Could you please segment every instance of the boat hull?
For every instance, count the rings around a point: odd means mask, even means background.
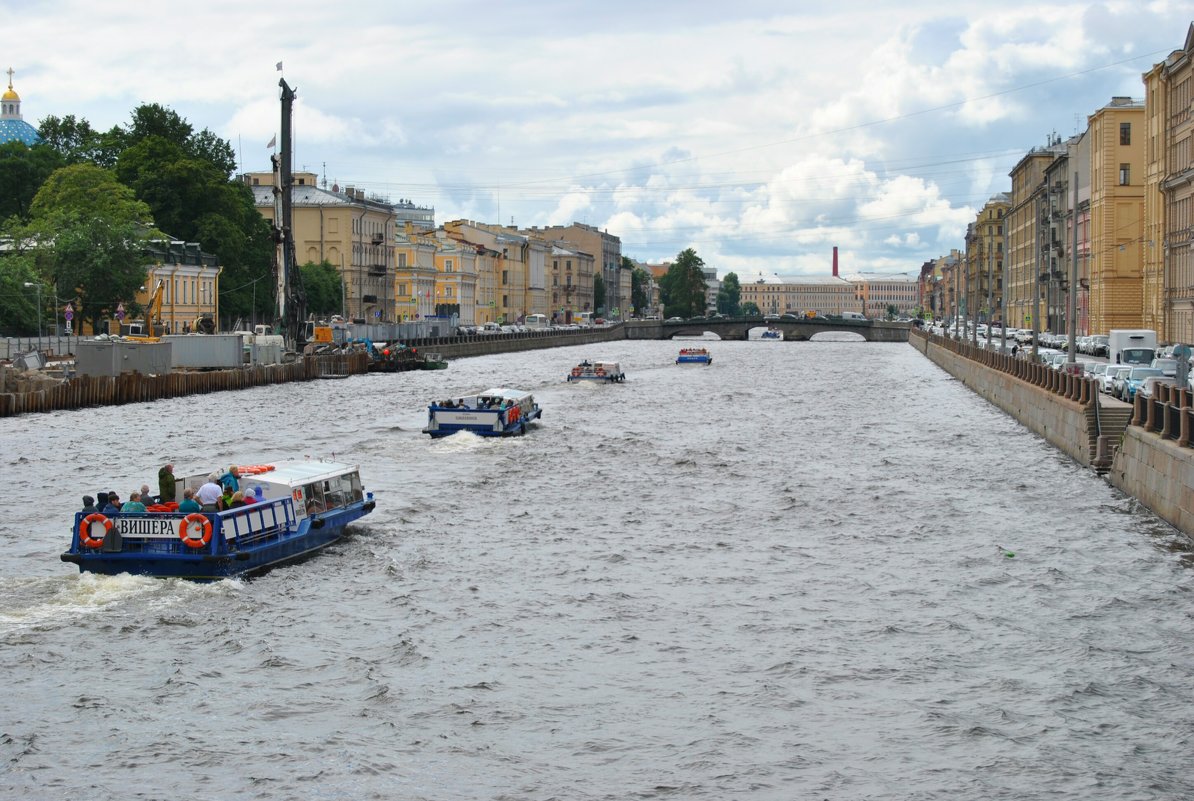
[[[347,526],[373,510],[376,502],[368,500],[300,520],[293,531],[282,531],[271,537],[249,544],[229,543],[217,534],[211,546],[195,551],[163,548],[159,545],[148,546],[131,540],[118,551],[81,548],[76,537],[70,550],[61,555],[62,561],[76,564],[80,571],[106,575],[128,574],[207,581],[249,576],[289,563],[307,558],[341,538]]]

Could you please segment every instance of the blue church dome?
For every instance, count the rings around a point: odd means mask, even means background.
[[[15,91],[12,84],[13,69],[8,70],[9,81],[7,89],[0,98],[0,144],[16,141],[22,142],[29,147],[41,142],[41,137],[33,126],[23,120],[20,110],[20,97]]]

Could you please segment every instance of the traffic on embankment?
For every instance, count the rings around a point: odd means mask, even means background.
[[[1073,374],[1022,358],[981,348],[967,342],[917,330],[913,332],[908,341],[941,368],[1082,465],[1089,467],[1189,537],[1194,537],[1194,394],[1188,387],[1160,384],[1151,396],[1136,393],[1132,405],[1100,393],[1096,379]]]

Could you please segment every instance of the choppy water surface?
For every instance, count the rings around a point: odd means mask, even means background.
[[[1189,768],[1194,690],[1191,576],[1180,536],[972,394],[905,344],[713,342],[714,366],[674,366],[677,343],[637,342],[466,359],[441,372],[355,378],[0,421],[4,511],[0,560],[0,796],[8,798],[637,799],[1184,799],[1194,794]],[[359,463],[378,510],[320,557],[249,581],[211,584],[83,576],[59,560],[80,495],[150,483],[167,459],[183,471],[331,453]],[[419,433],[427,400],[503,384],[532,389],[546,411],[540,429],[519,440],[430,439]],[[582,357],[621,359],[629,377],[622,386],[565,385],[565,370]]]

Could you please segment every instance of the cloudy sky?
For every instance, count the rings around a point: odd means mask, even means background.
[[[904,272],[962,245],[966,225],[991,195],[1011,188],[1007,173],[1028,149],[1084,130],[1087,115],[1117,95],[1144,98],[1141,74],[1183,44],[1194,13],[1190,0],[1091,2],[887,0],[819,2],[756,0],[484,2],[224,2],[174,3],[0,0],[4,65],[13,67],[26,121],[73,114],[101,129],[125,123],[138,103],[159,102],[232,142],[246,171],[268,169],[268,142],[279,127],[278,78],[297,88],[295,164],[340,184],[436,208],[436,221],[461,218],[526,226],[584,221],[620,236],[625,256],[658,262],[692,246],[709,266],[741,276],[828,273],[833,245],[840,246],[842,271]]]

